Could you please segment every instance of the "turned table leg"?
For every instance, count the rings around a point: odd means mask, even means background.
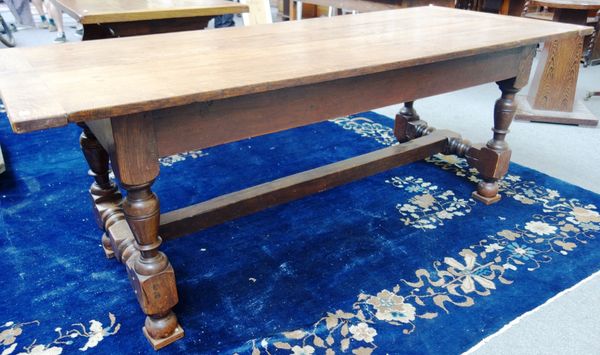
[[[394,135],[400,143],[404,143],[427,134],[434,130],[434,128],[429,127],[426,121],[421,120],[414,107],[414,101],[405,102],[396,117],[394,127]]]
[[[80,146],[90,169],[89,173],[94,179],[89,191],[91,196],[94,214],[96,222],[100,228],[105,232],[102,237],[102,245],[108,259],[114,257],[114,251],[106,232],[115,223],[124,218],[121,209],[122,196],[117,187],[109,177],[109,154],[102,146],[86,124],[80,123],[79,125],[83,130],[80,136]]]
[[[501,97],[496,101],[494,111],[494,117],[493,138],[487,142],[486,146],[480,149],[480,158],[476,167],[479,171],[482,177],[482,181],[478,183],[477,190],[473,194],[473,198],[488,204],[496,202],[501,198],[498,192],[498,180],[502,178],[508,170],[510,160],[511,152],[505,138],[509,131],[509,127],[515,114],[517,106],[515,102],[515,96],[519,89],[515,87],[515,78],[499,81],[497,83],[502,93]]]
[[[472,193],[473,198],[489,205],[500,200],[498,192],[498,182],[506,173],[509,167],[511,152],[505,139],[517,108],[515,101],[515,95],[526,82],[520,78],[513,78],[497,82],[502,94],[496,102],[494,112],[493,138],[484,145],[472,145],[469,141],[459,138],[449,139],[445,154],[455,154],[461,157],[465,157],[470,165],[477,168],[483,180],[478,183],[477,190]],[[400,144],[429,134],[436,129],[428,126],[427,122],[420,119],[413,106],[413,102],[406,102],[404,106],[396,116],[395,121],[394,133]]]
[[[127,269],[136,294],[143,311],[147,315],[143,332],[155,349],[161,348],[182,337],[183,332],[172,309],[178,302],[174,271],[166,255],[158,250],[162,242],[158,232],[160,217],[159,200],[150,188],[153,180],[144,184],[136,185],[123,185],[127,195],[123,206],[127,222],[130,227],[136,242],[136,247],[139,252],[127,261]]]
[[[120,185],[127,193],[122,206],[126,223],[115,224],[111,236],[124,251],[121,261],[125,263],[129,277],[142,310],[147,315],[143,329],[144,334],[155,349],[159,349],[183,337],[184,333],[172,309],[179,302],[174,271],[166,255],[158,249],[163,241],[159,236],[160,212],[159,198],[150,189],[159,172],[158,156],[152,119],[145,114],[137,114],[112,119],[109,130],[115,143],[110,154],[111,162]]]

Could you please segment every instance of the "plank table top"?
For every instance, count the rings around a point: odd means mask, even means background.
[[[316,19],[207,31],[195,31],[65,44],[60,46],[9,49],[0,51],[0,95],[6,107],[13,130],[18,133],[66,125],[71,122],[79,122],[143,112],[321,82],[364,75],[534,44],[550,38],[590,34],[593,28],[581,26],[438,7],[420,7],[322,19]]]
[[[248,6],[236,2],[221,0],[129,0],[125,1],[119,0],[52,0],[59,8],[82,24],[95,24],[119,22],[152,20],[188,17],[211,16],[226,14],[232,14],[248,12]]]

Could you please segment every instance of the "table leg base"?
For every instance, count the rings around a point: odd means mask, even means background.
[[[155,339],[150,336],[147,331],[145,326],[143,328],[143,332],[145,336],[148,340],[152,346],[154,350],[158,350],[184,337],[184,331],[182,327],[178,324],[173,334],[168,337],[160,339]]]
[[[481,195],[476,191],[475,190],[472,194],[472,198],[485,204],[485,205],[489,205],[493,204],[497,202],[501,199],[501,195],[499,194],[493,197],[486,197]]]
[[[535,122],[546,123],[552,123],[574,125],[597,126],[599,120],[584,104],[582,100],[575,100],[574,104],[573,111],[569,112],[540,110],[533,109],[525,96],[518,95],[516,98],[518,108],[514,118],[515,120]]]
[[[107,259],[111,259],[115,257],[115,254],[112,248],[110,239],[109,238],[105,232],[102,236],[102,247],[104,251],[105,255]]]
[[[1,149],[0,150],[0,173],[3,173],[5,170],[5,164]]]
[[[103,251],[104,249],[105,256],[107,259],[111,259],[115,257],[115,255],[113,251],[108,249],[107,248],[103,246]]]

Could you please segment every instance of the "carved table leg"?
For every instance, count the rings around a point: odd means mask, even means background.
[[[119,252],[125,247],[122,259],[126,266],[129,277],[142,310],[147,315],[143,329],[144,334],[155,349],[159,349],[183,337],[184,332],[172,310],[178,302],[178,297],[174,271],[166,255],[159,250],[162,240],[158,235],[160,220],[160,207],[158,197],[151,191],[151,186],[159,173],[158,154],[152,120],[142,114],[135,114],[111,120],[111,132],[114,139],[114,146],[110,154],[112,165],[121,186],[127,193],[123,205],[123,209],[126,223],[120,222],[114,225],[111,234],[117,239],[123,241],[119,246]]]
[[[397,139],[401,143],[403,143],[427,134],[434,130],[434,128],[428,127],[427,122],[420,119],[420,118],[413,106],[414,102],[406,102],[397,115],[396,114],[394,129],[394,133]]]
[[[493,138],[487,142],[486,147],[481,147],[478,154],[476,167],[479,171],[483,179],[477,186],[477,191],[473,193],[473,198],[488,204],[496,202],[501,198],[498,192],[498,180],[502,178],[508,170],[510,160],[511,152],[505,140],[505,137],[509,131],[509,127],[516,112],[517,106],[514,100],[515,96],[519,89],[515,87],[515,78],[511,78],[497,83],[502,93],[501,98],[496,101],[494,111],[494,117]]]
[[[175,282],[174,271],[165,254],[158,250],[162,241],[158,234],[160,214],[159,209],[159,200],[150,188],[152,181],[145,184],[135,186],[123,185],[127,192],[124,207],[126,219],[136,240],[136,246],[140,253],[127,260],[127,269],[140,305],[147,316],[143,330],[145,335],[152,344],[155,349],[161,348],[180,338],[184,335],[175,315],[171,309],[178,303],[178,297]]]
[[[89,191],[91,196],[95,219],[99,227],[105,232],[102,237],[102,245],[107,258],[112,258],[115,254],[109,238],[106,233],[111,226],[118,221],[124,218],[121,210],[122,196],[117,187],[109,178],[109,155],[93,134],[87,125],[80,123],[79,125],[83,130],[80,137],[80,145],[86,160],[90,168],[89,173],[94,179]]]
[[[517,108],[514,97],[524,83],[516,84],[517,77],[497,82],[502,92],[501,98],[496,101],[494,115],[493,138],[484,145],[472,145],[469,141],[459,138],[449,139],[445,154],[454,154],[467,159],[468,163],[479,171],[483,180],[478,184],[477,189],[472,195],[474,199],[478,200],[488,205],[501,200],[498,191],[498,180],[502,178],[508,170],[511,153],[505,138]],[[399,142],[403,143],[419,137],[427,135],[434,131],[434,127],[428,127],[427,122],[420,119],[413,107],[413,102],[407,102],[396,116],[394,133]]]

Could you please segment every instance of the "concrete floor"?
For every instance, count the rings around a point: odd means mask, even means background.
[[[568,291],[557,296],[549,303],[530,312],[486,341],[471,352],[478,355],[504,354],[600,354],[600,272]],[[589,128],[572,126],[521,122],[516,121],[511,127],[511,132],[507,139],[513,150],[513,161],[593,191],[600,194],[600,127]],[[491,133],[493,106],[500,93],[495,84],[487,84],[476,87],[420,100],[414,105],[419,113],[431,126],[455,130],[473,142],[484,142],[491,138]],[[588,91],[600,91],[600,66],[581,69],[576,94],[577,98],[583,98]],[[15,33],[18,47],[23,47],[50,44],[55,34],[46,30],[28,29]],[[68,41],[80,41],[74,32],[74,21],[65,15],[65,23]],[[600,96],[586,102],[586,106],[600,118]],[[392,118],[400,107],[396,105],[375,110]],[[10,22],[12,17],[5,7],[0,7],[0,13]],[[521,93],[528,92],[526,86]]]

